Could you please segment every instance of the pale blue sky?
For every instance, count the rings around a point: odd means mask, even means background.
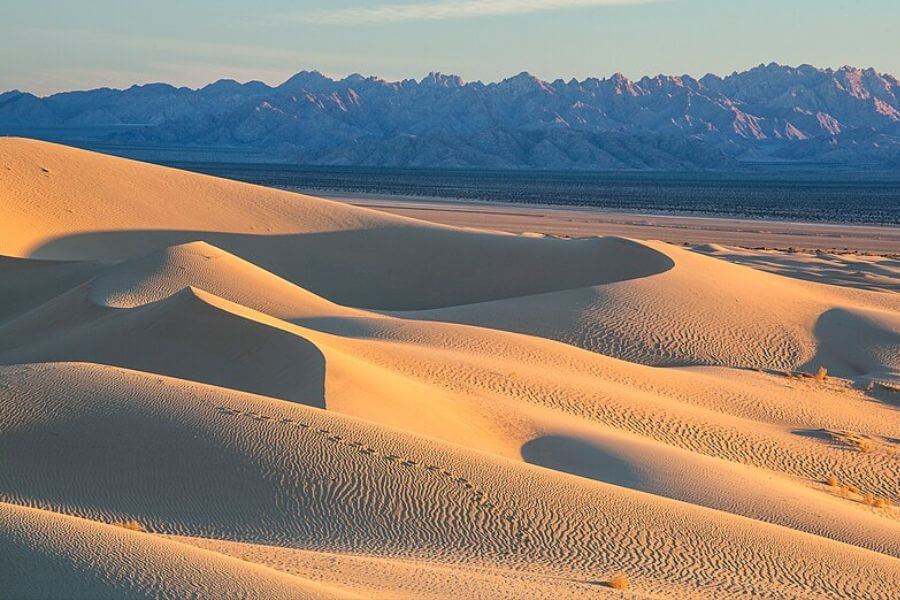
[[[60,90],[163,81],[196,87],[223,77],[279,83],[295,71],[316,69],[335,77],[357,72],[395,79],[422,76],[432,70],[460,74],[466,79],[496,80],[527,70],[545,79],[609,75],[618,70],[632,77],[658,73],[683,74],[728,73],[768,61],[836,67],[850,63],[900,75],[900,45],[896,28],[900,20],[900,0],[539,0],[256,0],[252,2],[233,0],[22,0],[5,2],[0,19],[0,91],[16,88],[42,94]]]

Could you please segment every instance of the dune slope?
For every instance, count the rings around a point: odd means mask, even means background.
[[[315,598],[354,597],[351,591],[302,580],[279,571],[175,542],[157,536],[41,510],[0,503],[0,538],[4,551],[2,566],[4,595],[13,598],[69,597],[74,598],[177,598],[211,596],[226,597],[311,599]]]
[[[722,365],[742,368],[814,371],[823,365],[833,373],[848,378],[896,376],[900,373],[900,295],[852,290],[793,280],[707,257],[654,241],[646,245],[666,253],[675,266],[656,276],[570,290],[458,307],[404,314],[409,317],[467,323],[556,339],[601,353],[645,364],[668,366],[691,365]]]
[[[28,396],[4,393],[4,455],[13,456],[2,476],[3,493],[21,504],[66,508],[82,517],[107,522],[125,518],[137,519],[152,531],[327,552],[361,551],[369,555],[455,564],[482,564],[588,582],[598,575],[625,568],[646,592],[663,593],[669,586],[714,587],[736,594],[767,585],[784,593],[871,594],[887,589],[900,573],[900,562],[895,558],[775,526],[510,461],[300,405],[106,367],[64,364],[54,366],[6,368],[3,377]],[[717,557],[715,570],[702,562],[710,553]],[[63,399],[53,392],[62,386],[69,390]],[[693,524],[688,530],[674,525],[684,520]]]
[[[624,593],[607,586],[614,574],[626,573],[634,597],[890,597],[900,576],[900,421],[896,413],[900,368],[900,301],[896,294],[786,278],[665,244],[615,238],[559,239],[438,226],[304,196],[206,177],[28,140],[0,139],[0,335],[0,541],[11,550],[0,559],[0,582],[21,597],[241,596],[262,597],[589,597]],[[137,521],[147,533],[112,527],[111,523]],[[828,377],[800,376],[824,366]]]
[[[204,240],[312,291],[344,304],[367,308],[404,309],[430,308],[536,293],[648,275],[671,267],[666,256],[626,240],[599,238],[568,243],[562,240],[542,240],[434,225],[325,200],[198,175],[29,140],[2,138],[0,144],[0,194],[4,199],[4,219],[0,226],[0,254],[52,259],[113,259],[137,256],[169,246]]]

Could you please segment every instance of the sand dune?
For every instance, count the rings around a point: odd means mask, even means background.
[[[195,242],[156,251],[145,256],[125,261],[100,273],[91,283],[90,300],[97,305],[115,308],[134,308],[165,299],[188,287],[195,287],[283,320],[291,320],[353,314],[351,310],[332,303],[239,258],[204,242]],[[368,314],[359,310],[357,314]]]
[[[208,242],[329,299],[351,306],[402,310],[439,307],[537,293],[649,275],[671,267],[666,256],[629,240],[597,238],[577,241],[543,240],[435,225],[333,202],[84,152],[34,141],[5,139],[0,144],[0,161],[9,167],[0,173],[0,192],[7,200],[4,223],[0,224],[0,254],[64,260],[112,259],[138,256],[169,246],[198,241]]]
[[[90,279],[104,267],[101,263],[46,261],[0,256],[0,324],[41,305],[77,285]]]
[[[17,500],[61,505],[98,522],[135,517],[153,531],[328,552],[365,549],[367,554],[461,565],[471,563],[546,573],[586,583],[598,574],[625,568],[650,592],[664,593],[670,583],[702,587],[719,584],[737,593],[765,585],[780,586],[783,592],[871,593],[888,585],[900,572],[895,558],[758,522],[533,467],[311,408],[168,379],[91,365],[39,366],[5,369],[4,379],[29,390],[28,402],[6,402],[5,453],[17,457],[4,472],[4,492]],[[695,558],[701,552],[715,552],[717,567],[711,571]],[[775,556],[778,567],[773,574],[767,561]],[[54,391],[63,386],[68,392],[62,399]],[[672,526],[689,520],[689,530]]]
[[[838,254],[819,251],[812,253],[785,252],[776,250],[752,250],[715,244],[699,244],[692,247],[694,251],[758,269],[783,275],[826,284],[846,286],[877,291],[900,291],[900,255],[883,256],[875,254],[853,253]],[[900,244],[894,243],[894,250],[900,250]]]
[[[146,371],[193,379],[323,406],[322,382],[325,362],[316,347],[301,337],[284,333],[264,323],[219,308],[206,300],[206,293],[192,288],[186,288],[170,297],[137,309],[104,315],[78,301],[85,290],[79,289],[4,328],[4,345],[11,344],[13,349],[0,355],[0,361],[11,363],[63,361],[75,358],[108,364],[124,364]],[[79,322],[68,327],[50,315],[61,313]]]
[[[0,577],[17,596],[239,596],[248,589],[258,597],[507,597],[623,595],[605,584],[625,572],[637,597],[889,597],[900,572],[900,481],[897,477],[900,437],[896,392],[900,371],[900,302],[894,293],[800,281],[661,243],[609,238],[566,240],[437,226],[344,205],[25,140],[0,139],[0,201],[7,218],[0,227],[0,373],[0,536],[14,552],[0,566]],[[149,534],[109,526],[128,519],[140,522]],[[790,376],[827,366],[829,379]]]
[[[326,586],[287,575],[283,572],[170,541],[160,537],[41,510],[0,503],[0,539],[3,546],[3,594],[11,598],[44,598],[48,597],[101,598],[189,597],[202,596],[263,598],[314,598],[355,597],[348,589]]]
[[[594,581],[579,582],[549,575],[545,576],[502,568],[477,566],[469,564],[461,567],[429,562],[398,559],[388,559],[367,555],[313,552],[287,548],[195,538],[176,538],[183,542],[270,566],[292,573],[301,573],[316,580],[327,581],[337,578],[367,598],[409,598],[443,600],[449,588],[462,597],[518,597],[537,598],[563,595],[568,598],[622,597],[622,593]],[[648,594],[628,594],[629,597],[652,597]]]
[[[673,268],[656,276],[489,303],[422,312],[405,316],[473,324],[556,339],[608,355],[646,364],[665,366],[694,365],[723,365],[741,368],[815,371],[822,365],[838,376],[853,378],[896,376],[900,373],[900,301],[899,295],[838,288],[787,279],[746,267],[734,265],[656,242],[647,242],[648,246],[666,254],[674,263]]]

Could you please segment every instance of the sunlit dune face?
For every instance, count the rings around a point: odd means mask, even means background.
[[[884,262],[846,259],[838,276],[834,258],[698,244],[695,249],[615,237],[572,239],[459,228],[25,140],[0,139],[0,305],[0,579],[10,596],[117,597],[407,597],[424,598],[653,596],[670,598],[716,597],[891,597],[900,578],[900,483],[896,477],[900,429],[896,413],[900,349],[900,299],[888,290],[894,267]],[[877,262],[880,285],[864,286],[862,271]]]

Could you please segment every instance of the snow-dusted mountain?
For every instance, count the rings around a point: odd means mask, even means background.
[[[315,72],[301,72],[274,88],[260,82],[219,81],[197,90],[158,84],[57,94],[43,98],[15,91],[0,95],[0,132],[48,138],[84,145],[110,145],[120,149],[165,148],[167,152],[217,148],[253,152],[274,160],[310,164],[393,166],[579,169],[700,169],[734,168],[743,162],[794,161],[900,168],[900,82],[891,75],[850,67],[837,70],[769,64],[725,77],[655,76],[633,81],[617,73],[611,78],[545,82],[525,72],[497,83],[465,82],[455,76],[433,73],[420,80],[391,81],[355,75],[336,81]]]

